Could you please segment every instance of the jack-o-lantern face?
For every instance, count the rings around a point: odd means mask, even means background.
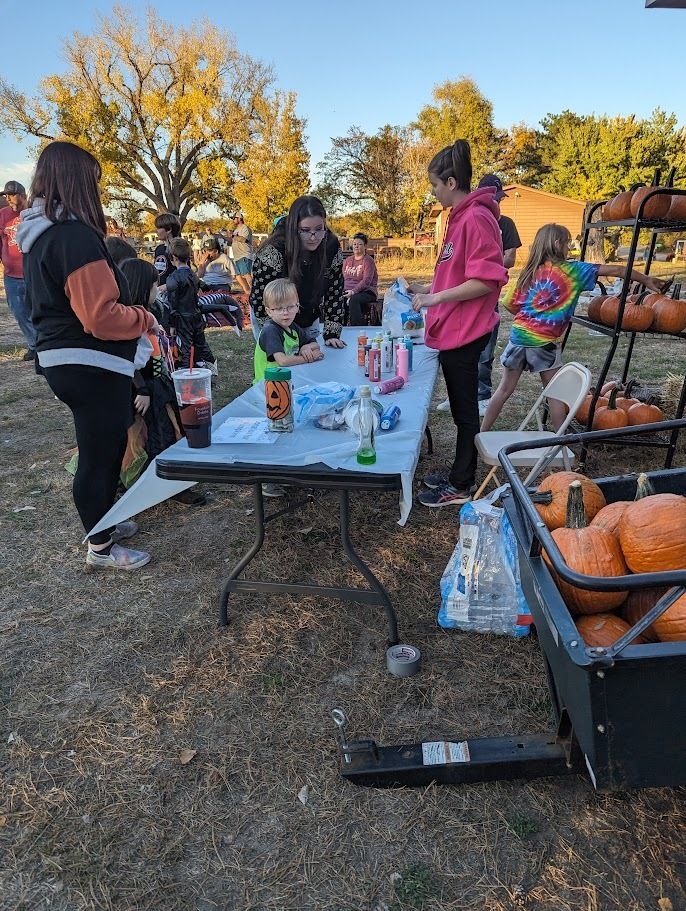
[[[267,412],[268,419],[277,420],[287,416],[291,408],[291,390],[289,381],[279,380],[267,380],[265,383],[265,389]]]

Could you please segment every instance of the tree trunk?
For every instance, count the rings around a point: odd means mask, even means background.
[[[587,247],[585,261],[600,264],[606,264],[604,245],[605,235],[605,228],[590,229]],[[590,210],[595,203],[591,202],[586,204],[583,217],[584,225],[588,218]],[[592,222],[602,221],[602,206],[592,215]]]

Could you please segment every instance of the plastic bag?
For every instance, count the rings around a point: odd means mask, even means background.
[[[355,388],[345,384],[334,382],[327,382],[319,384],[303,386],[294,392],[293,399],[294,419],[296,424],[301,424],[311,420],[316,421],[325,415],[337,412],[342,412],[345,406],[352,399],[355,392]]]
[[[456,628],[466,631],[487,632],[522,637],[528,634],[531,621],[531,614],[521,586],[516,540],[505,510],[493,505],[493,500],[499,495],[498,491],[490,497],[464,504],[460,512],[460,537],[441,579],[441,605],[438,615],[438,624],[445,628]]]
[[[412,298],[408,290],[408,285],[404,278],[397,278],[385,292],[383,304],[382,325],[383,332],[390,332],[393,337],[408,335],[415,337],[422,334],[424,327],[424,321],[421,312],[415,312],[412,308]]]

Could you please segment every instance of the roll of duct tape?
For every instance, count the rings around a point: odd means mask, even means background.
[[[408,677],[416,675],[421,669],[421,654],[418,648],[406,644],[393,645],[387,650],[386,659],[388,671],[392,674],[399,677]]]

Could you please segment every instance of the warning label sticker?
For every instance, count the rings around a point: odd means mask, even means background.
[[[470,756],[468,742],[464,741],[459,743],[453,742],[440,741],[436,742],[428,742],[422,743],[422,757],[423,765],[438,765],[470,762]]]

